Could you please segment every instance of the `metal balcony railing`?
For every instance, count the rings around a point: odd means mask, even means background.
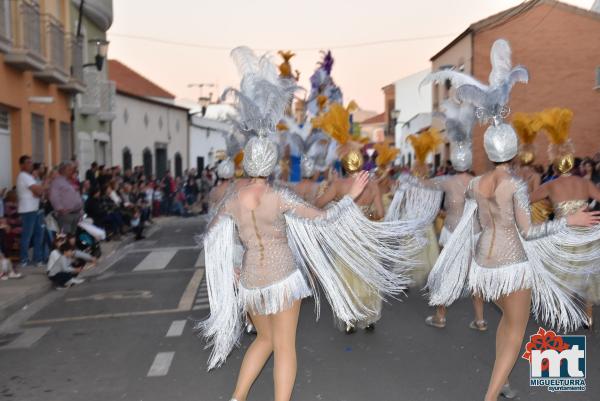
[[[12,45],[12,37],[13,39],[11,18],[12,18],[11,12],[12,8],[11,6],[12,2],[11,0],[0,0],[0,51],[7,51]]]
[[[5,59],[6,62],[19,68],[26,69],[39,70],[43,69],[45,62],[42,51],[42,41],[41,18],[39,5],[35,2],[31,0],[0,0],[2,7],[2,13],[6,13],[4,19],[5,23],[0,23],[5,32],[9,32],[10,38],[12,45],[8,50]]]
[[[44,55],[49,69],[55,70],[66,75],[68,74],[66,53],[65,48],[66,42],[64,28],[62,23],[54,17],[50,15],[45,15],[44,18],[45,33],[44,48]]]
[[[68,78],[68,82],[58,87],[62,90],[71,93],[83,93],[85,89],[83,70],[83,38],[72,34],[66,35],[66,62],[70,75]]]
[[[41,35],[41,18],[39,6],[37,3],[22,1],[19,8],[20,20],[21,24],[20,24],[22,40],[18,45],[39,56],[42,56]]]

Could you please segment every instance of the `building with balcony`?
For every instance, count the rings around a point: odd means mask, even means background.
[[[30,154],[35,162],[43,162],[50,165],[71,157],[70,145],[71,141],[71,92],[61,86],[69,84],[73,76],[70,53],[72,46],[72,37],[70,33],[70,22],[73,18],[69,0],[0,0],[0,188],[12,186],[18,170],[18,158],[23,154]]]
[[[100,52],[99,46],[106,41],[106,33],[112,24],[113,18],[112,0],[85,0],[81,18],[80,36],[73,43],[71,54],[76,63],[77,74],[73,74],[72,79],[63,88],[69,88],[75,95],[73,106],[74,135],[73,140],[73,152],[79,162],[81,177],[94,161],[102,165],[119,164],[119,159],[113,161],[111,122],[116,116],[116,85],[108,78],[108,67],[102,58],[97,58]],[[71,13],[78,16],[82,0],[70,0]],[[78,27],[74,26],[72,31],[77,32]]]
[[[112,122],[112,159],[114,165],[121,165],[123,169],[129,169],[135,166],[143,166],[146,175],[161,178],[169,169],[177,176],[181,176],[188,167],[189,154],[188,109],[175,103],[175,96],[117,60],[109,60],[108,64],[109,80],[116,82],[115,111],[116,117]]]
[[[483,82],[487,82],[491,67],[489,54],[493,42],[500,37],[506,39],[511,43],[513,64],[524,64],[530,71],[530,81],[527,85],[519,84],[513,88],[509,105],[512,111],[535,112],[552,107],[565,107],[574,111],[574,117],[570,132],[578,156],[592,156],[599,151],[600,102],[600,7],[597,1],[591,11],[553,0],[531,0],[469,25],[467,29],[431,58],[432,70],[451,68],[469,73]],[[473,138],[474,169],[477,174],[491,167],[483,148],[483,132],[485,127],[475,126]],[[449,82],[433,87],[432,108],[437,109],[441,101],[450,96],[453,89]],[[537,142],[537,163],[547,164],[547,142],[545,136],[539,135]]]

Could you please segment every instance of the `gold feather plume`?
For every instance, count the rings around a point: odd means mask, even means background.
[[[312,124],[313,128],[321,129],[340,144],[343,145],[352,139],[350,128],[350,115],[357,107],[355,102],[351,101],[345,109],[342,104],[336,103],[332,104],[327,112],[321,114],[312,120]]]
[[[234,157],[233,161],[234,161],[236,167],[241,167],[241,163],[242,163],[244,155],[244,151],[242,150],[240,150]]]
[[[538,133],[541,129],[541,121],[538,113],[533,113],[531,114],[520,112],[514,114],[512,124],[520,140],[520,143],[524,145],[528,145],[532,144],[535,140]]]
[[[374,143],[374,148],[378,154],[376,158],[376,163],[378,167],[383,168],[395,160],[400,150],[396,148],[385,143]]]
[[[291,64],[290,64],[289,60],[296,55],[291,51],[279,51],[278,54],[283,58],[283,62],[279,65],[280,76],[287,78],[291,78],[293,77]]]
[[[567,142],[569,138],[569,132],[574,113],[570,109],[564,108],[550,108],[538,114],[541,122],[541,127],[546,133],[550,142],[555,145],[561,145]]]
[[[428,154],[435,151],[439,145],[443,144],[443,138],[438,129],[430,128],[421,132],[422,133],[409,135],[407,138],[415,152],[415,158],[418,164],[424,164]]]

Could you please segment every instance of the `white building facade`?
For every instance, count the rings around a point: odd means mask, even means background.
[[[154,99],[133,96],[117,91],[116,100],[116,117],[112,123],[112,154],[113,164],[120,165],[124,169],[129,169],[135,166],[144,166],[144,171],[147,176],[155,176],[160,179],[168,169],[176,176],[181,176],[189,166],[188,141],[188,110],[172,104],[164,103]]]
[[[226,151],[226,133],[230,131],[231,127],[227,124],[219,120],[203,117],[197,114],[190,117],[189,126],[189,142],[190,140],[189,153],[190,167],[195,168],[199,171],[208,166],[214,166],[217,154],[221,153]]]
[[[400,153],[398,159],[403,165],[411,165],[414,158],[414,153],[412,148],[406,138],[411,134],[416,133],[420,130],[431,125],[432,97],[432,91],[430,83],[419,88],[420,83],[429,74],[430,70],[426,69],[402,78],[395,82],[395,109],[398,114],[396,119],[395,138],[396,147],[400,149]]]

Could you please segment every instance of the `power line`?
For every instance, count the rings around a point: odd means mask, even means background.
[[[311,47],[293,48],[294,51],[317,51],[325,49],[345,49],[365,47],[387,44],[428,40],[445,38],[455,36],[455,33],[444,34],[428,36],[409,37],[374,41],[335,45],[331,46]],[[188,47],[199,48],[207,50],[229,51],[236,46],[221,46],[177,41],[167,40],[155,37],[116,33],[108,32],[110,36],[118,37],[128,39],[138,40],[169,45]],[[275,49],[259,48],[255,48],[255,50],[262,51],[270,51]]]

